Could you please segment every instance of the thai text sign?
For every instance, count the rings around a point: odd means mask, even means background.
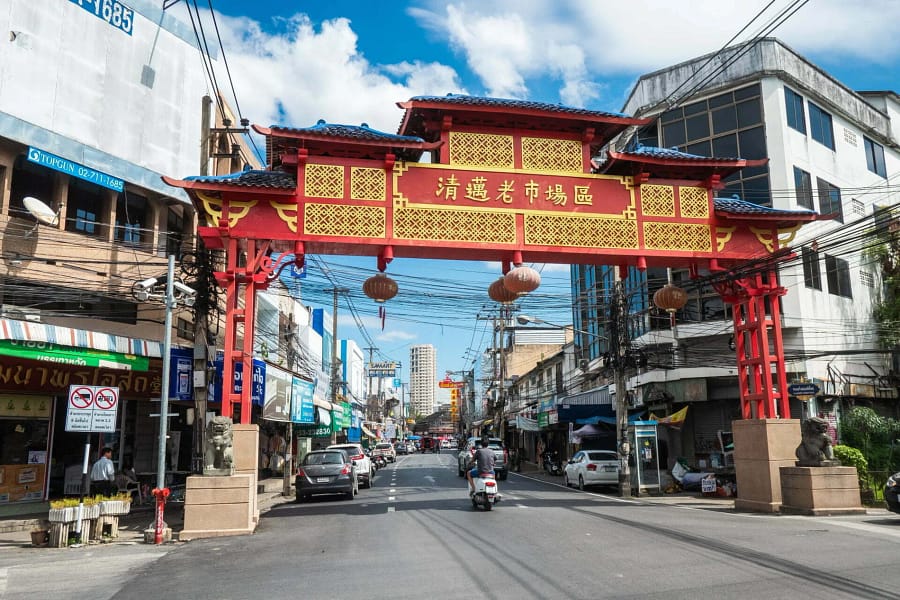
[[[310,424],[315,423],[315,415],[313,398],[315,390],[315,383],[304,380],[293,376],[292,381],[291,414],[291,420],[296,423],[305,423]]]
[[[69,390],[68,399],[66,425],[66,432],[115,432],[116,428],[119,391],[116,387],[72,385]]]

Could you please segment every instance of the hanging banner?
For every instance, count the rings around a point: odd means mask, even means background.
[[[340,403],[334,403],[331,413],[332,423],[332,431],[335,433],[339,433],[341,431],[344,419],[344,405]]]
[[[349,429],[352,424],[352,408],[350,403],[345,402],[340,404],[343,408],[343,411],[341,423],[341,429]]]
[[[290,406],[291,398],[292,376],[287,372],[271,365],[267,365],[265,376],[263,415],[265,420],[286,422],[290,420]]]
[[[193,349],[172,348],[170,354],[169,391],[169,396],[170,400],[189,401],[193,400]]]
[[[315,422],[315,415],[313,399],[316,384],[293,376],[292,381],[291,408],[291,421],[298,423],[311,424]]]
[[[252,403],[258,406],[262,406],[264,402],[265,379],[266,365],[264,362],[258,359],[253,359],[252,376],[252,389],[251,393]],[[218,356],[215,362],[216,376],[213,397],[214,402],[221,403],[222,399],[222,380],[223,358]],[[234,374],[233,393],[240,394],[242,390],[243,382],[243,362],[234,362]]]

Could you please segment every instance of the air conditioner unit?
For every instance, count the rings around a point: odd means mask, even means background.
[[[4,305],[0,305],[0,315],[5,318],[24,321],[39,322],[41,321],[41,311],[38,309],[15,306],[16,305]]]

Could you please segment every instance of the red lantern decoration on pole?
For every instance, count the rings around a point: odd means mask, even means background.
[[[658,307],[670,313],[674,313],[684,307],[687,301],[687,294],[685,290],[668,282],[665,286],[656,291],[653,297],[654,304]]]
[[[538,288],[541,282],[541,277],[539,273],[531,267],[523,266],[516,266],[505,275],[503,279],[504,285],[511,291],[517,294],[521,294],[530,292]]]
[[[687,301],[687,294],[685,290],[668,282],[666,285],[655,292],[653,299],[655,305],[669,313],[670,317],[670,322],[674,327],[675,313],[684,307]]]
[[[488,294],[492,301],[504,304],[513,302],[517,299],[519,294],[513,292],[506,287],[504,283],[504,277],[500,277],[491,284],[488,289]]]
[[[382,303],[393,298],[398,292],[398,286],[395,281],[383,273],[379,273],[367,279],[363,285],[363,290],[366,295],[374,300],[378,303]]]

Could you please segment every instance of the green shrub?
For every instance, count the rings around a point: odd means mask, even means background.
[[[865,477],[868,470],[868,462],[861,451],[852,447],[844,445],[835,445],[833,449],[834,456],[839,460],[842,466],[852,466],[856,468],[859,478],[862,479]]]

